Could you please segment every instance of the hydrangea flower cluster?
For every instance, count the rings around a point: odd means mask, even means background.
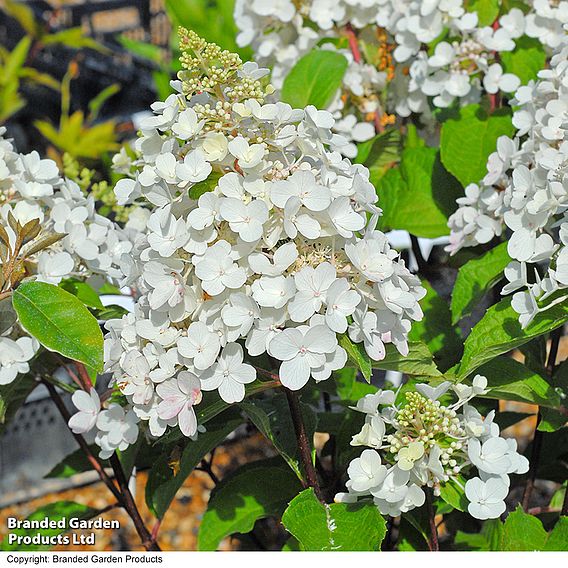
[[[396,406],[394,391],[381,391],[361,398],[354,409],[365,414],[365,423],[361,431],[352,438],[351,446],[368,446],[348,467],[347,492],[336,495],[336,502],[351,502],[371,498],[381,513],[395,517],[425,503],[424,487],[430,488],[438,496],[446,483],[454,483],[464,491],[469,503],[468,510],[473,517],[480,519],[498,518],[505,510],[504,500],[510,487],[509,474],[528,472],[528,460],[517,452],[516,440],[499,437],[499,426],[494,421],[494,410],[483,418],[470,402],[474,397],[487,393],[487,378],[477,375],[470,386],[445,382],[434,388],[426,384],[417,384],[414,390],[405,392],[405,402]],[[458,400],[448,405],[439,401],[451,389]],[[475,467],[480,477],[471,477],[465,481]]]
[[[411,274],[383,234],[375,230],[379,212],[367,169],[331,151],[333,116],[312,106],[300,111],[280,102],[265,102],[273,89],[265,82],[266,71],[246,62],[182,29],[182,70],[175,95],[153,105],[154,115],[143,123],[131,176],[115,186],[119,203],[147,203],[147,228],[137,236],[132,252],[123,257],[126,285],[134,285],[141,290],[133,313],[107,323],[105,361],[129,404],[121,421],[127,421],[131,409],[140,420],[148,421],[151,434],[159,437],[168,427],[177,425],[187,437],[198,431],[193,408],[201,399],[201,391],[217,391],[228,404],[243,400],[246,385],[256,380],[256,369],[244,360],[244,352],[254,357],[266,354],[278,362],[281,384],[296,391],[311,379],[322,382],[347,363],[347,353],[339,343],[345,333],[347,340],[363,344],[370,357],[377,360],[385,357],[385,345],[391,343],[404,355],[408,352],[407,336],[412,321],[423,318],[418,301],[425,293],[418,278]]]
[[[513,103],[517,106],[512,119],[517,131],[513,139],[503,136],[499,138],[496,151],[488,157],[487,173],[479,184],[470,184],[465,191],[465,197],[458,199],[459,207],[449,220],[451,231],[449,250],[454,253],[463,247],[486,243],[501,235],[504,230],[511,232],[507,250],[512,260],[504,272],[508,282],[503,289],[503,294],[515,292],[511,303],[519,315],[522,326],[528,325],[537,313],[567,299],[568,277],[568,220],[566,216],[568,201],[568,128],[566,120],[568,93],[568,40],[565,35],[563,44],[551,60],[550,69],[540,71],[538,81],[517,89]],[[545,272],[539,272],[535,266],[545,264]]]
[[[373,136],[360,125],[365,120],[381,124],[391,111],[404,118],[412,113],[430,114],[430,102],[436,107],[447,108],[457,99],[463,104],[475,103],[483,93],[513,92],[520,84],[519,77],[503,71],[498,53],[515,49],[515,41],[525,34],[537,38],[550,48],[558,44],[562,25],[568,18],[568,2],[550,2],[543,0],[527,2],[528,15],[516,7],[500,17],[492,26],[480,26],[477,12],[467,12],[463,0],[402,1],[386,0],[306,0],[301,2],[257,0],[252,1],[236,0],[235,19],[240,31],[237,40],[240,45],[252,45],[257,62],[272,67],[274,85],[280,89],[285,77],[298,60],[319,44],[325,49],[337,49],[348,59],[349,67],[344,79],[343,92],[339,91],[329,110],[338,118],[342,116],[356,133]],[[347,38],[349,47],[337,47],[330,42]],[[427,47],[441,38],[433,51]],[[358,47],[358,38],[365,44],[363,50]],[[351,144],[344,152],[354,151]],[[388,85],[388,94],[380,92]]]
[[[8,293],[11,286],[25,276],[33,275],[39,281],[57,284],[64,278],[78,278],[83,280],[95,274],[107,278],[120,278],[123,274],[118,268],[122,255],[131,251],[132,244],[125,234],[108,219],[98,214],[93,197],[86,197],[76,183],[61,176],[55,161],[43,159],[34,151],[25,155],[16,152],[11,141],[5,137],[6,129],[0,127],[0,275],[0,293]],[[0,331],[0,386],[12,382],[18,374],[29,372],[29,363],[39,348],[39,343],[27,335],[14,318],[7,317]],[[24,227],[25,232],[18,233]]]

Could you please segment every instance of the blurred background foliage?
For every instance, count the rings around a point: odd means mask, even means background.
[[[102,0],[95,2],[70,0],[0,0],[0,127],[5,126],[21,152],[36,150],[53,158],[68,171],[88,171],[90,180],[115,179],[110,169],[112,155],[135,136],[138,122],[153,101],[166,98],[171,91],[170,83],[179,69],[176,29],[181,24],[225,48],[239,52],[244,59],[250,58],[250,50],[241,49],[235,44],[236,30],[233,18],[234,0]]]

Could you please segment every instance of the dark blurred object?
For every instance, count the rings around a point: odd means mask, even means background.
[[[134,113],[146,109],[156,96],[152,76],[155,68],[151,62],[127,51],[122,47],[117,38],[121,35],[133,40],[151,43],[167,52],[170,30],[163,0],[104,0],[88,2],[48,2],[41,0],[32,0],[24,2],[0,2],[0,45],[11,51],[25,35],[32,36],[33,42],[26,64],[61,81],[73,60],[78,64],[79,74],[72,87],[72,110],[88,108],[89,101],[99,92],[117,82],[121,87],[120,92],[107,102],[99,117],[100,122],[111,118],[118,122],[118,130],[124,138],[132,129],[130,118]],[[21,91],[28,104],[9,120],[10,135],[16,138],[16,143],[20,151],[43,149],[32,123],[41,117],[56,123],[59,118],[61,109],[60,95],[55,91],[33,83],[22,85]],[[25,14],[14,17],[20,6]],[[33,20],[28,16],[33,13]]]

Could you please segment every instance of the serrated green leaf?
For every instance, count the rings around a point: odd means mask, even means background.
[[[216,550],[222,539],[229,535],[236,533],[244,534],[252,530],[256,521],[271,516],[280,517],[291,499],[301,490],[301,484],[292,471],[280,460],[271,459],[254,462],[239,468],[217,485],[211,495],[207,509],[201,522],[198,538],[198,550],[205,551]]]
[[[23,328],[49,350],[57,352],[73,360],[81,362],[99,372],[103,371],[103,336],[96,319],[89,312],[83,303],[73,295],[56,286],[41,282],[28,281],[21,284],[13,293],[13,304]]]
[[[294,425],[285,395],[279,394],[268,400],[253,400],[243,401],[239,405],[257,428],[274,446],[278,452],[300,479],[304,480],[304,474],[301,464]],[[317,417],[312,409],[308,405],[301,403],[301,409],[308,440],[312,443],[317,423]]]
[[[379,221],[382,229],[404,229],[419,237],[434,238],[448,234],[447,219],[456,207],[455,201],[462,193],[462,189],[455,178],[446,171],[440,162],[438,149],[429,147],[410,147],[403,151],[401,164],[399,170],[390,170],[377,182],[376,187],[380,206],[387,215]]]
[[[543,550],[547,540],[548,536],[540,520],[535,517],[524,512],[519,504],[515,511],[509,514],[504,524],[503,537],[503,551],[536,551]]]
[[[15,324],[17,320],[17,315],[12,305],[12,301],[11,297],[7,297],[0,301],[0,336],[3,334]]]
[[[440,496],[443,500],[454,508],[460,511],[467,511],[468,501],[465,495],[465,492],[459,484],[452,479],[440,485]],[[465,486],[465,480],[460,477],[461,486]]]
[[[311,487],[299,494],[289,505],[282,518],[282,522],[286,529],[299,541],[303,550],[308,551],[379,551],[386,532],[386,522],[372,502],[352,504],[335,503],[330,505],[322,504],[316,497]]]
[[[500,6],[500,2],[497,0],[466,0],[465,5],[468,12],[477,12],[478,16],[478,26],[489,26],[495,21],[499,14]]]
[[[369,169],[371,181],[376,184],[389,167],[400,160],[402,149],[400,131],[395,129],[391,129],[377,135],[369,140],[358,145],[358,154],[353,162],[363,164]]]
[[[0,386],[0,435],[11,419],[29,395],[39,384],[32,372],[23,375],[19,375],[16,380],[6,385]]]
[[[533,338],[556,329],[568,321],[568,306],[560,304],[537,314],[531,324],[523,330],[518,321],[518,315],[511,306],[511,298],[507,297],[488,309],[485,315],[473,328],[464,345],[464,354],[456,373],[457,379],[462,380],[483,364],[496,357],[529,341]]]
[[[456,324],[460,319],[470,314],[474,306],[478,303],[488,290],[492,288],[501,278],[504,270],[511,260],[507,251],[507,243],[502,243],[481,256],[470,260],[460,268],[452,293],[451,307],[452,323]]]
[[[477,372],[487,377],[488,381],[489,392],[482,397],[486,398],[519,401],[554,408],[558,407],[561,399],[545,378],[518,362],[508,357],[500,356],[488,362],[480,367]]]
[[[194,183],[189,190],[189,197],[192,199],[197,200],[204,194],[213,191],[217,187],[219,180],[224,174],[220,172],[212,172],[208,178],[200,182]]]
[[[421,321],[413,322],[408,337],[409,341],[421,341],[426,344],[433,355],[436,363],[441,370],[445,371],[459,361],[463,349],[463,345],[459,330],[451,323],[450,307],[447,301],[438,295],[428,281],[423,279],[421,284],[426,290],[426,294],[419,303],[424,315]]]
[[[347,353],[349,359],[356,367],[360,371],[367,382],[370,382],[372,371],[372,363],[362,344],[356,344],[351,341],[347,334],[340,335],[338,340],[339,344]]]
[[[86,456],[83,450],[79,448],[65,457],[44,476],[44,478],[68,478],[79,473],[81,473],[92,470],[93,468],[91,463]],[[91,445],[90,447],[94,454],[98,454],[97,446]],[[105,467],[107,466],[106,461],[104,461]]]
[[[60,282],[59,286],[66,291],[74,295],[87,306],[93,308],[103,308],[103,305],[97,292],[87,283],[74,279],[65,279]]]
[[[146,504],[155,516],[162,518],[167,511],[178,490],[200,462],[202,458],[214,448],[223,442],[226,437],[243,421],[234,413],[230,413],[209,424],[205,433],[200,433],[196,440],[189,440],[182,452],[179,464],[179,470],[176,476],[168,463],[167,455],[162,456],[156,460],[148,475],[146,487]]]
[[[298,60],[285,78],[281,92],[281,99],[295,108],[304,108],[309,105],[313,105],[319,109],[325,109],[329,104],[342,84],[343,77],[347,68],[347,59],[342,55],[334,51],[321,50],[317,48]]]
[[[486,165],[488,156],[495,151],[497,139],[503,135],[511,137],[515,130],[513,125],[510,111],[506,109],[499,109],[489,116],[479,105],[469,105],[460,109],[457,117],[448,119],[442,126],[441,133],[441,159],[446,169],[456,177],[464,187],[471,183],[477,183],[487,174]]]
[[[568,517],[564,516],[561,516],[555,525],[553,529],[549,534],[543,550],[548,551],[568,551]]]
[[[526,84],[531,80],[536,80],[539,71],[545,68],[546,58],[546,54],[543,44],[537,39],[524,36],[515,40],[516,47],[512,52],[501,52],[501,61],[505,72],[514,74],[521,80],[521,84]]]
[[[408,342],[409,353],[402,356],[392,344],[386,344],[386,357],[380,361],[373,362],[373,368],[397,371],[410,375],[437,377],[441,376],[440,372],[433,361],[433,357],[428,348],[424,343],[418,342]]]
[[[379,219],[378,226],[382,231],[388,231],[397,227],[399,222],[397,217],[399,196],[404,196],[408,189],[406,182],[403,178],[400,167],[396,167],[388,170],[383,176],[378,179],[371,178],[371,182],[375,187],[378,198],[378,204],[381,208],[383,212]]]

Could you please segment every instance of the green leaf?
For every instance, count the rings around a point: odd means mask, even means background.
[[[338,342],[340,346],[344,348],[347,353],[349,359],[362,374],[366,381],[370,382],[372,371],[372,361],[361,343],[357,344],[353,343],[346,333],[339,336]]]
[[[97,309],[93,309],[93,313],[98,320],[106,321],[110,319],[121,319],[123,315],[127,315],[128,310],[122,306],[113,304]]]
[[[298,61],[290,71],[284,81],[281,92],[281,99],[295,108],[304,108],[309,105],[313,105],[319,109],[325,109],[329,104],[342,84],[343,77],[347,68],[347,59],[338,52],[315,49]]]
[[[457,379],[463,379],[484,363],[525,343],[538,336],[556,329],[568,321],[568,305],[559,304],[545,311],[538,313],[530,325],[522,330],[518,320],[518,315],[511,306],[511,298],[507,297],[488,309],[485,315],[473,328],[464,345],[464,354],[456,373]]]
[[[543,550],[547,540],[548,536],[540,520],[535,517],[524,512],[519,504],[515,511],[509,514],[504,524],[503,539],[503,551],[520,551]]]
[[[166,0],[165,4],[169,18],[175,28],[181,25],[194,31],[209,42],[213,42],[232,52],[239,53],[244,61],[251,59],[252,54],[250,47],[241,47],[237,44],[236,39],[239,31],[234,21],[234,0],[216,0],[212,2],[208,0]]]
[[[93,308],[102,308],[104,307],[97,292],[88,284],[74,279],[65,279],[60,282],[59,286],[79,299],[87,306]]]
[[[566,426],[568,419],[564,407],[559,411],[549,408],[541,408],[541,419],[537,427],[538,430],[546,432],[554,432]],[[562,406],[566,407],[566,401],[568,394],[568,358],[557,368],[551,381],[551,384],[560,399]]]
[[[46,474],[43,478],[68,478],[79,473],[90,471],[93,469],[91,462],[88,459],[82,449],[77,449],[77,450],[69,454]],[[97,454],[97,447],[93,444],[91,448],[94,454]]]
[[[503,135],[512,136],[515,130],[512,123],[510,111],[506,109],[499,109],[489,116],[479,105],[469,105],[460,109],[457,117],[448,119],[442,126],[441,133],[441,159],[446,169],[456,177],[464,187],[471,183],[478,183],[486,174],[486,164],[488,156],[495,151],[497,139]]]
[[[96,320],[81,301],[71,294],[56,286],[41,282],[28,281],[21,284],[13,293],[13,304],[19,318],[20,324],[45,347],[49,350],[57,352],[69,358],[83,363],[99,372],[103,371],[103,336]]]
[[[427,280],[422,279],[422,285],[426,290],[426,296],[419,302],[424,314],[422,321],[413,322],[408,338],[411,341],[421,341],[427,345],[439,368],[444,371],[458,362],[463,349],[463,345],[459,330],[451,323],[450,307],[445,299],[439,296]]]
[[[378,181],[371,178],[371,182],[374,184],[378,198],[378,204],[381,208],[383,212],[379,219],[378,226],[381,230],[386,231],[396,228],[399,224],[398,215],[398,207],[399,195],[404,195],[404,192],[408,192],[408,186],[402,176],[400,167],[390,168]]]
[[[435,364],[431,353],[426,345],[420,342],[408,342],[409,352],[406,356],[401,355],[392,344],[386,344],[386,354],[385,358],[377,362],[373,362],[373,368],[397,371],[410,375],[437,377],[442,375]]]
[[[534,38],[530,38],[527,36],[523,36],[515,40],[516,48],[511,52],[501,52],[501,61],[505,72],[514,74],[520,78],[522,84],[526,84],[531,80],[536,80],[539,71],[544,69],[546,61],[546,53],[541,42]]]
[[[449,216],[456,208],[455,200],[463,193],[457,181],[442,166],[437,149],[428,147],[411,147],[404,150],[400,167],[400,175],[389,170],[378,182],[376,186],[380,207],[389,214],[385,218],[380,220],[380,228],[403,229],[419,237],[435,238],[449,233],[447,222]]]
[[[0,336],[10,329],[17,321],[17,315],[12,305],[12,299],[9,297],[0,301]]]
[[[89,111],[89,115],[88,120],[91,121],[95,120],[98,116],[104,104],[111,98],[121,90],[121,86],[117,83],[113,83],[99,92],[94,98],[89,101],[88,105]]]
[[[467,511],[468,503],[465,493],[461,486],[452,479],[451,480],[440,485],[440,496],[443,500],[454,508],[460,511]],[[459,478],[463,487],[465,484],[465,479]]]
[[[224,175],[223,173],[214,171],[216,172],[212,172],[208,178],[200,182],[198,182],[192,185],[189,190],[189,197],[192,199],[197,200],[204,194],[213,191],[217,187],[219,179]]]
[[[70,501],[59,501],[44,506],[38,509],[26,518],[32,520],[40,521],[47,517],[52,521],[63,521],[64,528],[44,529],[11,529],[9,534],[21,536],[28,536],[32,537],[36,534],[40,534],[45,537],[54,537],[68,531],[67,525],[69,518],[90,519],[96,515],[97,511],[85,505]],[[48,550],[52,546],[29,544],[31,545],[18,544],[15,542],[11,544],[8,543],[8,535],[0,542],[0,549],[4,551],[27,551]]]
[[[281,460],[260,460],[239,468],[217,485],[209,500],[208,507],[201,522],[198,538],[198,550],[205,551],[216,550],[222,539],[231,534],[251,532],[257,520],[268,517],[280,517],[291,499],[301,490],[301,484],[292,471]]]
[[[148,507],[156,517],[162,518],[167,511],[178,490],[206,454],[223,442],[228,435],[238,426],[242,423],[241,419],[233,414],[225,417],[219,417],[218,421],[209,424],[205,433],[200,433],[196,440],[188,441],[182,452],[179,464],[179,470],[176,476],[167,462],[167,455],[156,460],[148,475],[148,480],[146,486],[146,502]]]
[[[492,399],[525,402],[542,406],[557,408],[560,403],[560,398],[556,392],[544,378],[524,365],[508,357],[500,356],[486,363],[478,369],[478,373],[487,377],[490,391],[482,397]]]
[[[89,48],[106,54],[111,53],[110,50],[100,43],[88,36],[84,34],[82,27],[75,27],[61,30],[55,33],[46,34],[42,37],[42,41],[45,45],[62,44],[68,47],[75,49]]]
[[[272,444],[296,474],[301,481],[304,477],[293,423],[285,394],[277,394],[269,400],[252,400],[241,402],[239,405],[257,428]],[[312,442],[316,428],[317,418],[313,410],[308,405],[300,403],[308,440]]]
[[[548,551],[568,551],[568,517],[564,516],[561,516],[554,527],[554,529],[549,533],[548,538],[544,547],[543,550]]]
[[[115,37],[123,47],[135,55],[153,62],[157,64],[162,64],[164,57],[164,53],[162,48],[156,45],[132,39],[123,34]]]
[[[0,386],[0,435],[4,431],[8,423],[29,395],[36,387],[39,383],[36,380],[33,371],[24,375],[19,375],[17,379],[6,385]]]
[[[282,522],[286,529],[299,541],[303,550],[308,551],[378,551],[386,533],[386,522],[372,502],[367,503],[347,504],[340,503],[328,505],[320,502],[316,497],[314,491],[310,488],[299,494],[289,505],[282,518]]]
[[[477,12],[479,26],[489,26],[495,21],[499,14],[500,6],[500,2],[497,0],[466,0],[465,5],[468,12]]]
[[[471,259],[459,269],[458,275],[452,293],[451,307],[452,317],[452,323],[456,323],[465,316],[469,315],[474,307],[482,298],[502,277],[502,273],[511,260],[507,251],[507,243],[503,242],[478,258]]]
[[[352,367],[344,367],[346,368],[333,372],[333,382],[336,388],[337,394],[342,401],[356,401],[367,394],[371,394],[376,392],[376,387],[365,382],[365,383],[358,381],[357,382],[358,370]]]
[[[371,182],[375,185],[394,163],[400,161],[402,149],[400,131],[396,129],[391,129],[377,135],[369,140],[358,145],[358,154],[353,162],[363,164],[369,169]]]
[[[5,84],[12,78],[14,78],[19,75],[20,71],[24,64],[28,55],[31,45],[32,39],[28,36],[24,36],[18,43],[10,53],[6,60],[2,73],[2,83]]]

